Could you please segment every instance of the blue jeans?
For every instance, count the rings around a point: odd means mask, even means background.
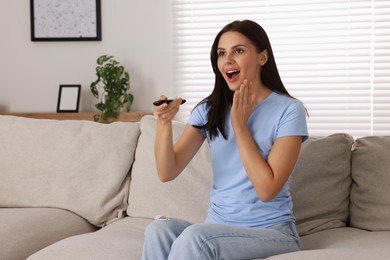
[[[162,217],[157,219],[146,228],[144,245],[142,259],[145,260],[199,260],[224,259],[228,260],[239,259],[248,259],[265,258],[274,255],[301,250],[301,246],[298,234],[294,222],[290,221],[267,228],[253,228],[215,224],[195,224],[182,220],[171,218]]]

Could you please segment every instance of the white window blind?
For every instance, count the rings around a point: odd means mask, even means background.
[[[261,24],[268,33],[282,80],[290,93],[304,103],[309,113],[308,123],[310,135],[326,135],[338,132],[346,132],[355,136],[376,135],[390,135],[390,1],[378,0],[301,0],[294,1],[279,0],[172,0],[173,10],[174,66],[174,82],[177,95],[187,99],[187,103],[182,106],[178,116],[184,120],[188,117],[192,108],[202,99],[210,94],[214,83],[214,78],[209,57],[211,46],[216,35],[224,25],[235,20],[251,19]]]

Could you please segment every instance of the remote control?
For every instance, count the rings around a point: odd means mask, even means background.
[[[154,102],[153,101],[153,105],[158,106],[162,105],[164,103],[168,104],[172,102],[174,100],[170,99],[166,99],[168,100],[158,100]],[[183,99],[182,100],[181,104],[184,104],[186,101],[187,100]]]

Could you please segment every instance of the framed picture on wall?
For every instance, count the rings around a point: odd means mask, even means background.
[[[81,89],[81,85],[60,85],[59,88],[58,100],[57,105],[57,111],[58,113],[65,112],[78,112],[79,110],[80,94]]]
[[[30,0],[31,35],[31,41],[101,41],[101,0]]]

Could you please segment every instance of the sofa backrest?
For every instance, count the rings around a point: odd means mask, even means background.
[[[300,235],[305,235],[333,228],[344,227],[349,225],[370,230],[390,230],[390,198],[388,194],[386,185],[390,183],[390,137],[367,137],[359,139],[355,142],[351,135],[341,133],[323,137],[311,137],[303,143],[298,160],[290,179],[290,189],[293,200],[293,210]],[[161,183],[157,176],[154,159],[155,119],[151,116],[145,116],[140,123],[141,133],[135,156],[130,187],[129,205],[127,212],[128,216],[153,218],[157,215],[164,215],[181,218],[194,222],[204,222],[209,201],[209,194],[212,178],[212,169],[208,144],[205,142],[199,152],[184,171],[176,180],[166,183]],[[184,129],[185,123],[173,121],[174,142]]]
[[[132,178],[130,186],[129,206],[127,212],[128,216],[139,217],[153,218],[158,215],[162,215],[180,218],[196,223],[204,221],[209,203],[209,193],[211,185],[212,175],[212,168],[210,160],[209,149],[207,142],[204,143],[198,152],[183,172],[173,181],[166,183],[161,183],[157,175],[154,154],[154,144],[156,132],[155,122],[155,118],[151,116],[145,116],[141,119],[140,126],[141,133],[135,155],[135,160],[132,171]],[[173,121],[173,136],[175,142],[184,129],[185,123]]]
[[[353,141],[351,136],[344,134],[336,134],[328,137],[315,138],[311,137],[303,144],[298,162],[290,179],[291,192],[293,197],[294,207],[294,213],[297,219],[298,229],[302,235],[336,227],[346,226],[348,221],[349,191],[351,183],[350,170],[351,149]],[[212,179],[212,169],[208,144],[205,142],[198,153],[181,175],[173,181],[166,183],[161,183],[157,175],[154,158],[155,124],[155,118],[151,116],[144,116],[140,123],[141,133],[136,151],[135,160],[132,171],[132,178],[130,186],[129,205],[127,212],[128,216],[152,218],[161,215],[182,218],[192,222],[204,222],[209,202],[209,195]],[[173,136],[175,141],[183,131],[185,123],[173,121]]]
[[[351,180],[350,172],[351,156],[351,149],[354,140],[352,136],[345,134],[334,134],[326,137],[311,137],[302,144],[300,155],[290,179],[290,189],[293,200],[293,211],[296,218],[298,232],[302,235],[305,235],[324,230],[339,227],[343,227],[348,224],[349,206],[349,199]]]
[[[118,122],[110,124],[102,124],[88,121],[31,119],[12,116],[0,116],[0,207],[49,207],[65,209],[73,212],[83,217],[96,226],[103,226],[125,215],[130,180],[129,171],[133,162],[135,149],[140,132],[138,122]]]

